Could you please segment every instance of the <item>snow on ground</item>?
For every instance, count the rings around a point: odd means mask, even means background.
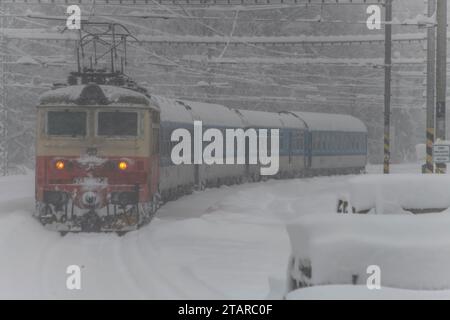
[[[34,176],[30,174],[25,176],[13,176],[0,178],[0,298],[127,298],[218,299],[265,298],[269,292],[268,277],[285,278],[290,247],[285,225],[300,215],[320,213],[334,213],[337,190],[343,189],[350,177],[330,177],[277,181],[206,190],[167,204],[159,212],[157,217],[150,225],[121,237],[114,234],[72,234],[62,237],[57,233],[44,229],[31,215],[34,205]],[[80,265],[82,269],[82,291],[70,291],[66,289],[66,267],[73,264]],[[409,167],[402,166],[394,169],[399,172],[418,170],[419,164]],[[379,172],[380,167],[369,167],[370,172]]]
[[[418,291],[399,289],[389,288],[385,287],[380,290],[370,290],[365,286],[354,286],[337,285],[333,286],[320,286],[297,290],[288,294],[287,299],[290,300],[396,300],[400,299],[405,300],[450,300],[450,291],[446,290],[442,291]]]
[[[450,239],[448,230],[450,229],[450,216],[448,212],[419,215],[407,215],[403,214],[387,215],[316,214],[300,217],[295,223],[287,226],[293,247],[293,255],[299,264],[305,265],[305,261],[309,261],[312,271],[312,276],[307,280],[310,285],[338,284],[352,284],[353,280],[360,284],[365,284],[368,278],[367,267],[373,265],[379,266],[381,273],[381,286],[420,290],[441,290],[450,288]],[[299,271],[299,267],[294,266],[290,273],[296,279],[304,279]]]
[[[367,175],[363,175],[350,179],[348,188],[345,190],[346,196],[350,202],[352,207],[358,212],[375,208],[377,213],[383,213],[383,206],[389,205],[400,208],[418,209],[445,209],[450,207],[450,175],[410,174],[393,174],[386,175],[380,174]],[[398,208],[390,211],[398,214]]]

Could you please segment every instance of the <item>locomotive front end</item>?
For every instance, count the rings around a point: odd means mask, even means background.
[[[147,96],[132,90],[118,87],[91,84],[71,86],[55,89],[43,95],[38,110],[38,117],[36,155],[36,218],[46,227],[62,232],[124,232],[136,229],[150,220],[156,211],[159,200],[158,190],[159,172],[159,111]]]

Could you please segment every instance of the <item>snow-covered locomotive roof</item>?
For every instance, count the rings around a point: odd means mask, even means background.
[[[367,133],[367,128],[365,124],[359,119],[349,115],[338,114],[324,113],[300,112],[292,112],[299,116],[306,124],[311,131],[331,131],[354,132],[362,132]]]
[[[283,123],[281,122],[280,117],[278,113],[266,112],[262,111],[244,110],[239,110],[236,111],[241,114],[247,126],[258,128],[280,128],[284,127]]]
[[[156,108],[152,103],[151,105],[149,98],[143,94],[133,90],[115,86],[91,84],[87,84],[85,85],[75,85],[58,88],[43,93],[40,97],[40,105],[63,106],[70,106],[77,105],[86,106],[101,105],[127,107],[137,107]]]

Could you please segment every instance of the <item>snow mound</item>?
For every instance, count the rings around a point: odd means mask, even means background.
[[[450,207],[450,175],[433,175],[411,174],[392,174],[390,175],[373,175],[359,176],[349,180],[348,187],[348,195],[350,203],[358,212],[382,206],[385,203],[395,203],[405,209],[444,209]]]
[[[309,215],[301,217],[297,222],[287,226],[292,249],[288,277],[293,282],[300,281],[303,286],[310,286],[331,284],[365,284],[369,276],[366,269],[373,264],[381,268],[381,286],[418,290],[425,290],[450,289],[450,215],[446,213],[418,215]]]

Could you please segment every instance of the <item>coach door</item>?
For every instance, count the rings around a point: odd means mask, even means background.
[[[150,113],[151,117],[151,127],[150,152],[150,169],[148,173],[149,189],[152,195],[158,191],[160,168],[160,113],[155,111]]]
[[[311,168],[312,164],[312,152],[313,144],[312,133],[308,131],[304,131],[304,148],[305,164],[305,168]]]

